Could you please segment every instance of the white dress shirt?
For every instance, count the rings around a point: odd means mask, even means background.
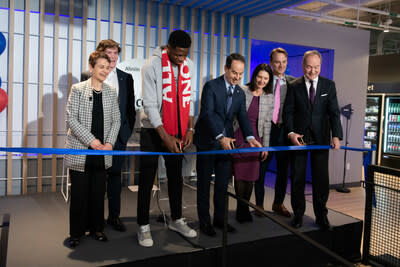
[[[117,95],[118,97],[119,93],[119,89],[118,78],[116,70],[116,66],[109,74],[106,79],[105,82],[111,85],[116,89]]]

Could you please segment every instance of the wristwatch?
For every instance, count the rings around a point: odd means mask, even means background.
[[[188,128],[187,131],[192,131],[194,134],[195,129],[194,131],[194,128]]]

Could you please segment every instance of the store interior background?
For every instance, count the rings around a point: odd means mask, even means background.
[[[254,58],[249,47],[256,40],[283,44],[317,48],[331,51],[333,68],[328,73],[336,83],[340,108],[351,103],[354,110],[348,135],[348,145],[352,147],[363,147],[364,123],[368,83],[375,82],[400,83],[400,60],[399,49],[377,49],[377,42],[383,39],[399,45],[395,42],[399,34],[394,30],[386,34],[386,38],[382,38],[382,30],[337,25],[333,23],[320,23],[316,20],[307,20],[275,14],[261,14],[249,17],[229,14],[223,14],[226,25],[228,20],[232,22],[231,32],[215,32],[213,38],[213,27],[220,22],[221,13],[195,9],[171,7],[172,12],[179,12],[179,18],[168,23],[168,27],[188,29],[188,23],[201,32],[203,36],[191,28],[195,37],[191,57],[197,62],[198,88],[207,80],[222,74],[223,60],[230,50],[239,50],[249,58]],[[24,96],[29,90],[23,88],[30,83],[30,78],[20,73],[24,65],[24,57],[18,57],[18,53],[24,53],[24,37],[27,33],[35,44],[28,52],[30,68],[38,70],[33,74],[39,76],[40,67],[39,52],[43,48],[40,42],[40,30],[33,34],[15,23],[15,44],[14,57],[4,52],[0,57],[0,61],[3,66],[13,66],[13,75],[5,68],[0,69],[3,89],[7,90],[10,77],[14,79],[14,94],[9,94],[13,116],[8,109],[0,114],[0,146],[24,146],[24,137],[32,141],[29,146],[41,143],[47,146],[58,147],[63,144],[65,97],[54,107],[53,98],[45,100],[46,94],[34,94],[37,103],[28,107],[35,111],[28,116],[37,115],[38,122],[41,113],[47,113],[57,109],[57,117],[34,125],[35,130],[27,137],[20,133],[30,124],[22,108]],[[70,57],[69,53],[74,49],[84,58],[95,48],[96,41],[111,37],[121,42],[124,37],[120,30],[111,30],[117,23],[113,25],[105,20],[96,23],[92,18],[81,24],[69,21],[68,15],[71,9],[60,10],[61,14],[67,14],[59,19],[59,32],[55,32],[53,26],[57,24],[55,18],[46,15],[44,39],[50,39],[50,46],[46,47],[53,55],[57,54],[60,66]],[[39,160],[33,157],[24,160],[18,157],[13,158],[1,156],[0,161],[0,195],[58,190],[62,172],[62,158],[46,157]],[[160,14],[166,5],[157,1],[142,1],[137,1],[139,6],[145,6],[137,21],[128,10],[128,16],[140,24],[130,32],[139,40],[132,42],[126,41],[125,50],[121,56],[123,60],[135,56],[145,58],[158,43],[165,42],[169,28],[164,27],[163,22],[154,27],[154,5],[158,8]],[[65,93],[66,85],[79,81],[79,74],[86,66],[85,60],[79,61],[72,59],[74,67],[67,63],[57,69],[57,73],[46,73],[51,79],[44,85],[50,93],[56,83],[59,87],[59,94]],[[346,183],[350,185],[359,185],[362,178],[362,152],[347,152],[347,166]],[[344,150],[331,152],[330,169],[330,182],[333,187],[342,183]],[[69,25],[82,30],[94,29],[97,36],[88,36],[87,41],[67,34]],[[0,13],[1,21],[9,21],[11,17],[24,19],[25,13],[2,8]],[[40,2],[50,6],[59,1],[30,0],[31,5],[39,6]],[[58,52],[53,49],[52,41],[59,37],[55,34],[66,34],[60,40]],[[125,1],[101,0],[103,15],[104,7]],[[9,24],[1,23],[0,29],[9,40]],[[96,10],[96,1],[88,1],[90,10]],[[246,83],[251,72],[250,64],[246,69]],[[38,14],[36,22],[30,21],[31,26],[39,24],[41,19]],[[16,9],[25,1],[15,1]],[[81,41],[88,43],[83,50]],[[9,1],[0,1],[3,6]],[[222,55],[217,50],[224,48]],[[342,125],[346,125],[343,116]],[[29,190],[25,191],[23,183]],[[107,17],[110,21],[110,10]],[[134,49],[134,44],[140,45]],[[42,132],[40,137],[36,132]],[[10,64],[9,59],[15,60]],[[39,184],[38,178],[43,179]],[[221,34],[228,35],[221,38]],[[55,75],[60,78],[56,81]],[[52,185],[57,181],[57,186]]]

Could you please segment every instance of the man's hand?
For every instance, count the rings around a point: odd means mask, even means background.
[[[233,142],[236,140],[228,137],[224,137],[219,141],[221,145],[223,150],[230,150],[232,149],[231,144],[231,142]]]
[[[186,133],[186,134],[183,139],[183,150],[187,149],[193,142],[193,132],[192,130],[188,130]]]
[[[180,144],[181,142],[182,141],[170,135],[167,135],[163,141],[166,146],[170,152],[175,153],[180,153],[182,152],[179,146],[179,142]]]
[[[301,146],[305,144],[301,144],[298,139],[299,138],[301,138],[305,135],[300,135],[294,132],[293,132],[289,134],[289,138],[293,145],[297,146]]]
[[[112,150],[113,148],[111,144],[109,143],[105,143],[102,149],[103,150]]]
[[[261,161],[265,161],[267,159],[268,155],[268,151],[262,151],[261,154]]]
[[[181,151],[178,144],[182,143],[180,142],[182,141],[168,134],[165,130],[163,126],[164,125],[161,125],[157,127],[156,130],[163,142],[170,152],[175,153],[181,153]]]
[[[331,143],[332,148],[335,150],[339,150],[341,145],[340,146],[340,141],[338,137],[333,137]]]
[[[100,141],[99,139],[95,139],[90,143],[90,147],[95,150],[101,150],[103,149],[103,145]]]

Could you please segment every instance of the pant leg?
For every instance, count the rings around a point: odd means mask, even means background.
[[[305,211],[305,196],[304,192],[305,188],[306,174],[308,151],[294,151],[292,155],[293,155],[293,164],[292,162],[293,170],[292,174],[291,195],[291,203],[293,211],[295,216],[303,216]]]
[[[90,229],[96,232],[102,232],[104,228],[104,199],[106,188],[106,176],[107,176],[105,168],[92,168],[88,170],[89,176],[89,191],[90,189],[89,198],[89,225]],[[104,156],[96,156],[95,160],[101,161],[100,165],[104,166]]]
[[[88,173],[70,170],[69,170],[71,185],[70,214],[70,236],[79,238],[85,234],[86,229],[88,222],[88,203],[89,181]]]
[[[182,189],[183,185],[182,170],[182,164],[183,156],[164,156],[168,182],[168,193],[171,215],[171,219],[174,220],[178,219],[182,217]]]
[[[107,179],[107,187],[108,209],[108,216],[111,217],[119,217],[120,215],[121,199],[121,186],[122,188],[121,179],[121,172],[108,172]]]
[[[313,204],[314,212],[316,218],[327,215],[328,211],[326,205],[329,195],[329,169],[328,165],[329,161],[329,150],[312,150],[311,153],[311,161],[312,183]]]
[[[216,155],[215,166],[214,172],[215,172],[214,194],[213,198],[214,202],[214,221],[220,224],[224,223],[223,222],[225,207],[225,196],[227,192],[227,186],[229,181],[232,177],[231,162],[231,156],[226,154],[222,154],[220,155]]]
[[[272,158],[273,153],[269,152],[266,160],[262,162],[260,162],[260,167],[259,178],[255,181],[254,186],[254,190],[256,202],[257,203],[255,204],[260,206],[264,204],[265,188],[265,179],[266,173],[268,169],[269,164]]]
[[[197,155],[196,163],[197,181],[197,209],[199,221],[200,224],[210,224],[211,222],[209,210],[210,206],[210,188],[211,176],[213,171],[214,165],[215,155]],[[202,151],[199,148],[198,151]]]
[[[137,223],[140,225],[145,225],[149,224],[149,215],[151,192],[153,185],[158,165],[158,155],[150,155],[148,156],[141,156],[140,161],[140,170],[138,186],[137,213]],[[153,129],[148,129],[142,128],[140,135],[140,141],[141,151],[146,151],[155,152],[161,146],[157,132]]]
[[[289,157],[289,151],[275,151],[276,161],[276,167],[277,173],[276,171],[275,189],[274,204],[282,204],[285,198],[288,180],[288,170],[290,158]],[[271,146],[285,146],[289,145],[287,136],[285,132],[284,127],[277,127],[276,125],[272,124],[270,140],[271,140]]]
[[[107,171],[107,187],[108,209],[108,217],[120,217],[121,201],[121,187],[122,189],[121,174],[122,166],[126,158],[125,156],[112,156],[112,165]],[[122,150],[122,151],[126,150],[126,145],[122,144],[117,140],[114,147],[114,150]]]

